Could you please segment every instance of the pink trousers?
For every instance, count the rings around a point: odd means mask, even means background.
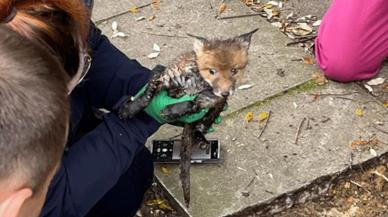
[[[346,82],[371,78],[377,74],[381,68],[381,64],[388,55],[388,0],[333,0],[321,23],[316,41],[316,56],[318,64],[328,78],[339,81]]]

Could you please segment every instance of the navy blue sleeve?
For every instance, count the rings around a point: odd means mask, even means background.
[[[81,88],[86,88],[86,92],[90,105],[96,108],[103,108],[111,110],[114,104],[123,96],[129,95],[132,96],[136,94],[149,80],[152,74],[151,70],[148,69],[139,64],[136,60],[132,60],[111,44],[107,38],[101,34],[101,33],[96,27],[92,26],[91,29],[91,34],[89,38],[89,44],[92,50],[92,62],[90,70],[83,83],[79,84]]]
[[[111,189],[120,177],[129,167],[140,146],[144,144],[149,136],[157,130],[159,126],[154,120],[147,116],[141,116],[125,121],[121,120],[114,114],[109,114],[104,117],[103,122],[95,129],[86,135],[69,149],[65,154],[63,158],[61,167],[55,176],[50,186],[41,216],[48,217],[69,216],[80,217],[85,216],[90,209]]]

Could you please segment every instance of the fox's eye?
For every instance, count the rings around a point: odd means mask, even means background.
[[[209,68],[209,72],[211,75],[215,75],[216,74],[216,70],[211,68],[210,70]]]
[[[238,73],[238,69],[234,68],[231,70],[232,75],[236,75]]]

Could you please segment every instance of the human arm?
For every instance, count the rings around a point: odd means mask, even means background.
[[[44,208],[41,216],[47,217],[56,216],[84,216],[107,191],[112,188],[119,178],[129,167],[136,153],[150,135],[158,129],[159,125],[152,119],[144,114],[138,117],[125,121],[119,119],[115,114],[111,113],[106,115],[101,123],[92,131],[87,134],[74,144],[70,148],[64,155],[61,166],[53,180],[49,190]]]

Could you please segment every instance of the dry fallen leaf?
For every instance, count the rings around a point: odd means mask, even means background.
[[[161,51],[160,47],[155,43],[154,42],[153,49],[154,52],[150,53],[147,57],[151,59],[153,59],[159,56],[159,55]]]
[[[137,6],[133,6],[129,8],[128,11],[128,12],[133,13],[137,13],[138,11],[138,7]]]
[[[374,79],[373,79],[367,82],[368,85],[373,86],[379,85],[384,83],[386,79],[384,78],[376,78]]]
[[[364,84],[364,86],[369,92],[373,92],[373,88],[370,86],[366,84]]]
[[[115,21],[113,21],[112,24],[111,29],[112,27],[112,31],[115,31],[113,32],[117,31],[118,27],[118,23]]]
[[[160,52],[161,50],[159,46],[155,43],[154,42],[153,49],[155,52]]]
[[[128,36],[124,33],[119,31],[118,28],[118,23],[115,21],[113,21],[112,24],[111,28],[112,28],[113,33],[111,37],[112,39],[117,37],[121,37],[123,38]]]
[[[138,21],[145,20],[147,18],[143,16],[139,16],[141,17],[138,17],[134,20]]]
[[[314,94],[313,102],[314,101],[316,101],[320,99],[321,95],[319,94]]]
[[[155,52],[151,53],[147,56],[149,59],[153,59],[159,56],[160,53],[158,52]]]
[[[248,112],[245,117],[245,121],[249,122],[248,123],[252,121],[253,119],[253,112]]]
[[[272,23],[271,24],[271,25],[278,28],[282,28],[282,24],[279,22],[274,22]]]
[[[294,12],[292,12],[288,15],[287,15],[286,19],[289,19],[293,17],[294,16]]]
[[[128,36],[124,33],[122,32],[116,32],[112,35],[111,39],[112,38],[113,38],[119,37],[124,38]]]
[[[219,14],[223,13],[226,9],[227,5],[225,3],[221,3],[219,6],[218,11]]]
[[[151,6],[152,10],[155,11],[159,9],[160,7],[160,0],[153,0]]]
[[[154,20],[156,17],[157,16],[152,15],[154,16],[150,16],[147,20],[150,21]]]
[[[315,64],[314,63],[314,61],[312,57],[310,56],[304,56],[303,59],[303,63],[309,65]]]
[[[269,116],[269,113],[265,112],[260,112],[258,116],[259,121],[262,122],[266,120]]]
[[[254,4],[254,0],[245,0],[244,3],[248,6],[253,6]]]
[[[368,144],[368,141],[359,139],[360,140],[354,140],[350,145],[350,147],[354,150],[358,148],[360,146],[364,146]]]
[[[160,167],[160,168],[162,172],[162,173],[167,175],[171,174],[171,171],[166,167],[162,167],[164,166]]]
[[[315,26],[320,26],[321,24],[321,20],[318,20],[314,22],[313,25],[313,26],[317,27]]]
[[[244,84],[246,85],[242,85],[237,88],[239,90],[244,90],[252,88],[254,85],[255,84]]]
[[[275,1],[270,1],[266,3],[274,6],[278,6],[279,2]]]
[[[313,32],[313,28],[306,23],[297,23],[299,24],[295,27],[291,27],[287,29],[289,30],[294,34],[298,36],[304,36],[308,35]]]
[[[377,138],[373,138],[369,140],[364,140],[360,139],[352,141],[350,145],[351,149],[354,150],[359,149],[363,150],[367,150],[377,146],[380,142]]]
[[[370,154],[375,157],[379,156],[378,155],[375,149],[371,148],[370,149]]]
[[[360,117],[364,116],[365,111],[364,110],[363,108],[358,108],[355,110],[355,114]]]
[[[168,205],[167,201],[166,201],[162,199],[152,199],[154,200],[149,200],[145,202],[145,205],[150,206],[156,206],[160,209],[164,210],[173,211],[173,209]]]
[[[312,78],[315,82],[317,85],[322,86],[328,83],[328,81],[325,76],[321,73],[319,72],[315,72],[317,73],[312,74]]]
[[[274,8],[272,14],[273,17],[278,17],[280,14],[280,9],[276,8]]]
[[[267,18],[270,19],[274,17],[276,17],[280,15],[280,10],[277,8],[267,9],[269,8],[265,8],[263,9],[266,14],[267,14]]]

